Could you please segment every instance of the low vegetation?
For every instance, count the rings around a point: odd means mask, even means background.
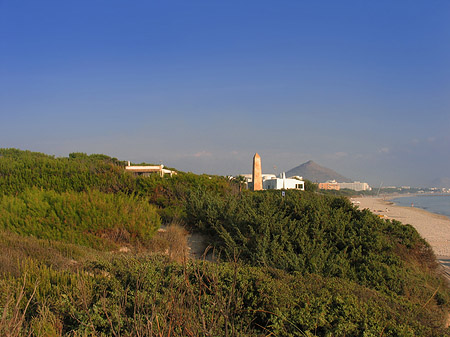
[[[277,191],[251,192],[242,189],[241,183],[221,177],[180,173],[173,178],[135,177],[123,170],[124,162],[102,155],[71,154],[68,158],[56,158],[42,154],[12,149],[0,149],[0,335],[11,336],[316,336],[444,336],[450,334],[445,325],[450,305],[450,289],[442,277],[431,249],[412,227],[397,222],[379,219],[369,212],[356,209],[345,198],[318,194],[312,191],[287,191],[284,197]],[[188,259],[186,230],[197,231],[210,238],[215,262]]]
[[[2,213],[0,220],[0,228],[27,236],[34,236],[38,238],[57,240],[98,248],[109,246],[113,243],[118,244],[144,244],[161,225],[160,219],[155,206],[151,205],[147,200],[121,194],[106,194],[94,190],[89,192],[65,192],[61,193],[34,188],[13,196],[3,196],[0,202]]]
[[[328,277],[338,277],[351,280],[380,291],[404,294],[406,288],[411,286],[410,278],[415,274],[401,257],[414,251],[417,262],[434,261],[432,250],[413,227],[394,221],[382,221],[367,210],[361,211],[355,209],[347,199],[321,196],[312,193],[293,191],[286,191],[285,196],[276,191],[268,191],[260,193],[247,193],[237,198],[233,196],[218,197],[210,192],[199,190],[191,195],[187,204],[187,211],[189,222],[195,224],[199,230],[209,233],[225,257],[230,257],[238,252],[240,259],[251,265],[281,269],[290,272],[313,273]]]

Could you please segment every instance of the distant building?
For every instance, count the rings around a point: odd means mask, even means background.
[[[263,174],[261,167],[261,160],[260,156],[256,153],[253,159],[253,170],[252,174],[241,174],[240,176],[244,177],[246,181],[248,189],[252,190],[256,190],[265,189],[263,190],[275,189],[279,190],[284,189],[291,189],[304,190],[304,182],[302,178],[303,177],[295,176],[287,178],[286,177],[284,172],[278,179],[274,174]],[[257,180],[257,184],[255,189],[254,181]],[[261,187],[257,186],[260,184],[258,182],[262,182]]]
[[[277,189],[275,190],[290,189],[304,190],[304,181],[296,178],[287,178],[285,177],[285,173],[283,173],[280,178],[273,178],[267,179],[263,181],[263,189],[266,190]]]
[[[240,176],[244,177],[247,183],[251,183],[253,182],[252,178],[252,174],[241,174]],[[276,175],[272,174],[262,174],[262,179],[264,183],[264,180],[276,178]]]
[[[164,165],[155,165],[135,166],[131,166],[129,161],[128,160],[128,164],[125,168],[126,171],[131,172],[136,176],[149,176],[152,174],[159,174],[162,178],[165,174],[169,174],[172,178],[172,176],[177,174],[177,172],[168,169],[164,169]]]
[[[338,183],[334,180],[331,180],[324,183],[319,183],[318,188],[324,190],[340,190],[340,184]]]
[[[356,191],[369,191],[373,189],[367,184],[368,183],[356,181],[352,183],[338,183],[341,190],[342,189],[348,189]]]

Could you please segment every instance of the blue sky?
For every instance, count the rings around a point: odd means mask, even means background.
[[[346,176],[376,185],[424,185],[438,177],[450,177],[450,2],[446,1],[212,1],[101,1],[24,1],[0,0],[0,147],[13,147],[64,156],[71,152],[104,153],[124,160],[157,163],[196,173],[233,174],[250,172],[254,152],[260,153],[264,171],[280,173],[311,159]]]

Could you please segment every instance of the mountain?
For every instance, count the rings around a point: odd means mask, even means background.
[[[311,160],[286,172],[286,177],[296,176],[300,176],[313,182],[325,182],[329,180],[335,180],[338,182],[351,182],[354,181],[328,168],[321,166],[313,161]]]
[[[446,177],[444,177],[442,178],[436,179],[432,181],[431,186],[431,187],[446,188],[450,188],[450,178]]]

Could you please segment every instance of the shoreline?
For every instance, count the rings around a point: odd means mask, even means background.
[[[393,203],[395,206],[400,207],[404,207],[408,209],[411,208],[408,206],[401,206],[396,204],[393,200],[394,199],[402,198],[406,197],[427,196],[448,196],[448,194],[425,194],[411,193],[413,194],[403,195],[396,195],[387,199],[382,199],[384,200]],[[414,205],[413,207],[419,210],[421,210],[426,212],[433,216],[441,216],[445,218],[450,220],[450,216],[445,214],[438,213],[432,212],[419,206]]]
[[[398,206],[390,200],[386,200],[381,197],[359,197],[355,198],[351,198],[361,210],[367,208],[375,214],[386,219],[394,219],[403,223],[413,226],[419,233],[430,245],[437,258],[443,267],[447,278],[450,282],[450,218],[444,215],[433,213],[423,209],[415,207]],[[399,196],[394,196],[391,198],[396,198]]]

